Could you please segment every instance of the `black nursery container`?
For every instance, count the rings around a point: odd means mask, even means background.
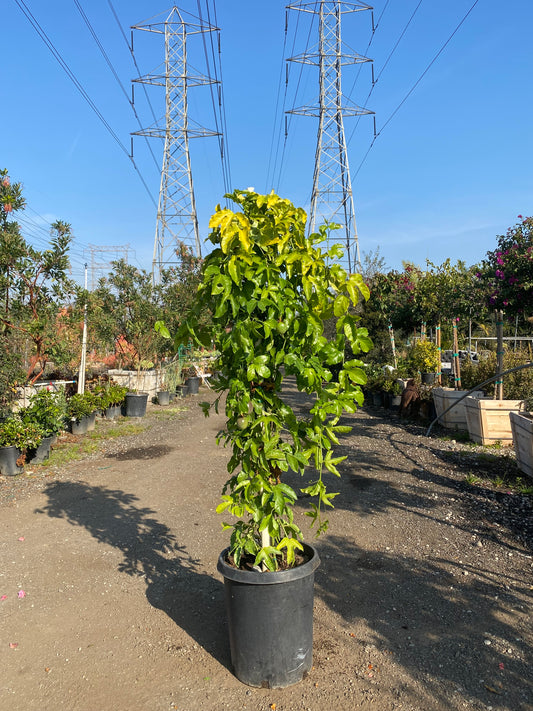
[[[146,413],[148,396],[148,393],[130,393],[132,392],[126,394],[125,399],[125,413],[127,417],[144,417]]]
[[[187,387],[187,394],[192,395],[198,394],[199,390],[200,381],[200,377],[196,376],[192,376],[186,379],[185,383]]]
[[[288,570],[276,572],[260,572],[239,570],[226,563],[227,549],[220,554],[217,569],[224,577],[225,594],[232,664],[235,675],[241,682],[254,687],[281,688],[300,682],[312,667],[314,574],[320,562],[317,551],[311,546],[304,544],[304,548],[309,560],[304,564]]]

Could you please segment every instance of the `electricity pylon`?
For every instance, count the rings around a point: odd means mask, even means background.
[[[219,83],[210,77],[189,70],[187,55],[187,41],[189,36],[218,30],[218,28],[183,11],[174,6],[170,11],[137,25],[133,29],[163,34],[165,43],[164,73],[154,73],[132,80],[135,82],[156,85],[165,87],[165,127],[158,125],[133,133],[137,135],[164,138],[164,153],[162,166],[152,267],[152,280],[158,283],[162,267],[177,263],[176,250],[179,242],[186,244],[200,257],[201,247],[195,201],[189,144],[189,138],[221,135],[190,121],[188,109],[188,91],[190,87]]]
[[[319,119],[309,222],[309,231],[314,232],[320,223],[338,223],[343,233],[346,259],[349,272],[361,268],[358,238],[343,119],[348,116],[357,116],[375,113],[353,103],[341,93],[341,70],[343,66],[365,63],[373,60],[353,52],[344,52],[341,37],[341,18],[343,14],[372,9],[368,4],[360,2],[344,2],[340,0],[323,0],[308,2],[303,1],[288,5],[288,9],[318,15],[319,21],[319,45],[302,54],[289,58],[290,61],[319,66],[319,95],[317,104],[293,109],[286,113],[315,117]],[[339,242],[339,232],[335,231],[331,236],[331,241]]]

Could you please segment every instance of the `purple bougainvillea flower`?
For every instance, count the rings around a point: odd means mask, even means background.
[[[18,598],[20,598],[21,599],[26,597],[26,592],[23,590],[19,590],[18,593]]]

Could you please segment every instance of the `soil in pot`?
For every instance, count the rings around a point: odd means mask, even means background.
[[[237,569],[226,562],[227,550],[220,555],[217,568],[224,577],[224,582],[232,664],[236,677],[244,683],[254,687],[281,688],[297,683],[305,677],[312,667],[314,572],[320,563],[316,549],[304,544],[305,551],[309,559],[302,565],[278,572],[261,572]]]

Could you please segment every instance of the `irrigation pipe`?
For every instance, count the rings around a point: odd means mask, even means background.
[[[455,401],[431,422],[426,432],[425,436],[428,437],[434,424],[448,412],[455,407],[465,398],[473,392],[481,388],[491,382],[510,373],[521,370],[525,368],[533,366],[533,362],[530,362],[499,373],[476,386],[468,391]]]

